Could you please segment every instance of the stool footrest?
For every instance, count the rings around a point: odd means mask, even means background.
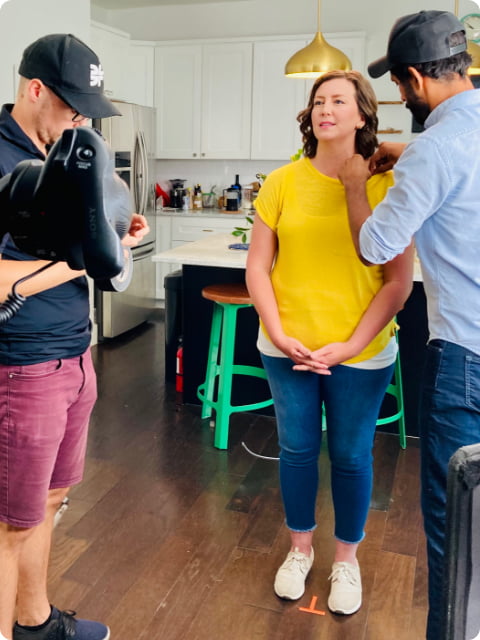
[[[247,365],[232,364],[232,375],[246,375],[267,380],[267,376],[265,370],[259,367]],[[229,412],[248,411],[267,407],[273,405],[273,399],[270,398],[263,401],[253,403],[238,405],[230,405]],[[202,383],[197,390],[197,396],[202,402],[206,406],[216,409],[219,400],[210,400],[205,397],[205,391],[206,383]],[[220,365],[217,365],[212,377],[218,377],[220,374]]]

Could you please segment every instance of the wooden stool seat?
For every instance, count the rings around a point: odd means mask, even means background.
[[[246,285],[242,283],[227,283],[225,284],[218,284],[206,286],[202,290],[202,296],[205,298],[215,302],[229,304],[252,305],[252,301],[248,291]]]
[[[203,288],[202,293],[203,297],[214,302],[206,372],[205,381],[197,388],[197,396],[202,402],[201,418],[209,418],[215,410],[215,429],[214,446],[220,449],[226,449],[228,445],[229,422],[231,413],[242,411],[251,411],[273,405],[271,396],[262,401],[239,405],[232,405],[232,386],[234,376],[243,375],[266,380],[266,374],[263,367],[238,364],[234,362],[234,352],[238,311],[244,308],[252,307],[252,301],[244,283],[211,284]]]

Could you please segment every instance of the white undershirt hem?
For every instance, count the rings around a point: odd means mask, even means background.
[[[343,365],[361,369],[382,369],[394,363],[396,359],[398,348],[397,342],[395,336],[392,336],[384,349],[374,357],[357,363],[350,363]],[[276,348],[270,340],[266,336],[260,326],[257,341],[257,348],[264,355],[272,357],[287,357],[283,352]]]

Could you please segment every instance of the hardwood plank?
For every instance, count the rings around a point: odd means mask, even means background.
[[[78,583],[78,582],[60,577],[53,580],[49,580],[48,593],[50,600],[55,606],[61,610],[71,610],[75,608],[90,591],[90,586]],[[80,617],[89,618],[89,613],[86,609],[82,609]]]
[[[50,557],[49,570],[49,579],[52,585],[63,576],[72,564],[78,560],[90,545],[90,541],[83,539],[74,539],[66,535],[60,536],[57,531],[54,539],[54,543]]]
[[[383,549],[392,552],[416,556],[419,542],[423,535],[420,505],[420,483],[419,474],[420,470],[419,451],[418,447],[410,446],[399,454],[392,495],[392,500],[388,514]]]
[[[411,629],[411,638],[424,638],[427,619],[428,605],[428,574],[427,561],[426,542],[423,529],[419,537],[419,542],[417,550],[417,557],[413,595]]]
[[[257,459],[253,458],[253,464],[227,506],[228,509],[248,513],[256,508],[258,500],[260,500],[261,492],[266,489],[278,487],[278,463],[274,461]],[[271,449],[273,448],[267,445],[263,450],[263,455],[271,456],[279,452]]]
[[[369,598],[367,628],[365,636],[366,640],[385,640],[385,638],[394,638],[398,640],[412,640],[410,633],[412,594],[414,582],[416,560],[411,556],[382,551],[376,555],[377,566],[373,590]]]
[[[156,627],[169,628],[176,634],[176,616],[183,617],[182,609],[188,601],[193,616],[208,591],[210,584],[218,579],[228,556],[234,548],[248,521],[248,516],[226,510],[225,506],[238,479],[219,473],[208,490],[203,491],[187,513],[177,519],[176,526],[171,528],[169,536],[159,542],[152,551],[148,562],[130,588],[118,602],[114,610],[112,625],[118,623],[124,634],[125,630],[116,613],[132,609],[128,621],[129,627],[138,634],[139,624],[142,629],[148,629],[144,638],[154,638]],[[136,604],[143,597],[151,606],[151,624],[142,617],[137,616]],[[189,624],[186,618],[184,626]]]
[[[71,489],[69,496],[73,504],[81,501],[93,505],[106,495],[119,481],[125,475],[126,470],[114,463],[108,461],[96,459],[92,457],[89,459],[88,472],[85,473],[83,481]]]
[[[394,434],[385,434],[377,432],[375,436],[373,452],[374,459],[373,466],[374,482],[371,501],[371,508],[386,511],[390,508],[391,495],[393,486],[397,460],[400,450],[398,436]]]
[[[238,543],[238,548],[254,550],[261,552],[269,552],[278,535],[279,531],[284,525],[285,517],[279,488],[268,488],[263,490],[256,505],[250,524],[241,538]]]

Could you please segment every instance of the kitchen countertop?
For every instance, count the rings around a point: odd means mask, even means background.
[[[246,265],[247,250],[233,250],[228,248],[229,245],[240,241],[230,233],[218,233],[192,242],[188,242],[182,245],[166,251],[153,255],[151,259],[155,262],[162,262],[193,265],[235,268],[244,269]]]
[[[186,243],[180,246],[154,255],[151,259],[155,262],[159,262],[174,263],[184,265],[195,265],[232,268],[244,269],[246,266],[247,250],[239,250],[229,249],[227,245],[239,242],[238,238],[234,237],[231,233],[218,233],[196,241]],[[422,282],[422,276],[418,259],[416,257],[414,267],[414,274],[413,281]]]

